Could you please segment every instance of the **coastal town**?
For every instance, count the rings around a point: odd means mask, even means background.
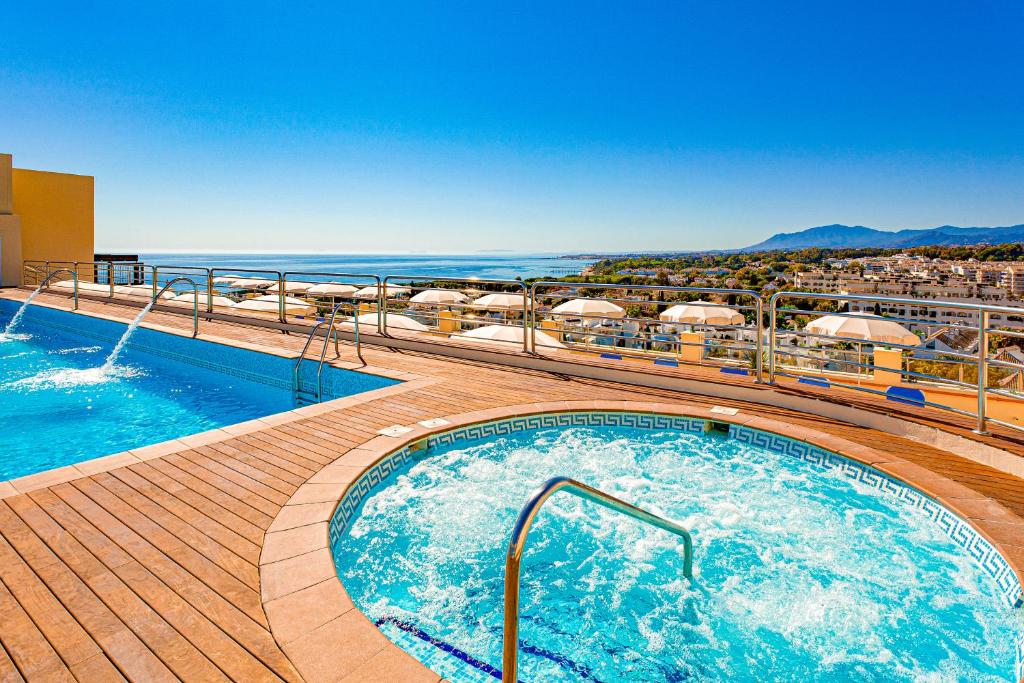
[[[971,247],[923,247],[905,251],[878,249],[805,249],[782,252],[636,256],[599,261],[581,271],[582,278],[602,282],[635,283],[644,280],[659,284],[687,287],[745,289],[768,295],[775,291],[819,292],[833,294],[865,295],[910,299],[953,301],[968,304],[993,304],[1016,306],[1024,302],[1024,244]],[[1024,327],[1024,322],[1011,318],[1005,322],[1011,327]],[[888,313],[899,314],[902,309],[894,306]]]

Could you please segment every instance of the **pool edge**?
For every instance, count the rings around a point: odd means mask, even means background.
[[[397,372],[386,368],[335,359],[326,363],[331,367],[396,380],[397,384],[264,416],[250,420],[98,457],[5,480],[0,480],[0,500],[33,491],[199,447],[218,443],[248,433],[277,426],[351,406],[435,384],[441,380],[412,373]],[[239,341],[214,335],[199,334],[195,339],[223,346],[290,359],[298,358],[300,354],[272,346]],[[44,302],[34,302],[30,305],[73,315],[79,315],[121,324],[130,324],[130,320],[83,310],[72,311]],[[191,334],[178,329],[142,321],[140,328],[184,338],[193,338]]]
[[[712,421],[756,430],[823,449],[880,472],[938,502],[966,522],[982,538],[987,541],[1010,568],[1019,587],[1024,569],[994,535],[999,523],[970,514],[968,502],[984,500],[1013,515],[999,503],[941,475],[929,471],[909,461],[818,430],[758,416],[744,415],[742,409],[733,414],[685,404],[637,401],[606,401],[602,400],[529,403],[444,416],[444,424],[426,427],[419,423],[408,425],[409,431],[396,436],[381,435],[346,453],[298,488],[267,530],[260,558],[260,586],[273,585],[274,591],[262,590],[263,603],[272,632],[300,672],[320,670],[337,654],[337,644],[317,650],[315,656],[307,649],[288,646],[323,629],[325,624],[340,621],[340,615],[307,629],[294,624],[299,608],[306,612],[300,621],[312,625],[321,620],[309,617],[308,590],[321,591],[325,605],[348,604],[349,637],[370,640],[387,637],[352,602],[335,570],[331,545],[331,522],[353,485],[367,480],[362,476],[391,455],[434,436],[480,424],[548,413],[596,412],[649,414]],[[320,573],[315,580],[294,573],[294,568],[302,562],[326,562],[331,574]],[[389,647],[397,648],[422,669],[415,680],[436,680],[442,677],[387,640]],[[309,527],[314,527],[300,554],[289,554],[295,548],[295,537]],[[1024,641],[1017,639],[1017,680],[1022,680],[1020,668]]]

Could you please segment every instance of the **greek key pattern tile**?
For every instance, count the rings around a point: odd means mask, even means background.
[[[1016,607],[1022,605],[1022,588],[1013,570],[997,550],[967,522],[932,498],[910,486],[870,467],[806,443],[732,424],[729,434],[739,441],[797,458],[823,470],[832,470],[864,485],[878,490],[898,500],[909,507],[925,513],[954,543],[963,548],[982,570],[994,580],[1001,595],[1009,605]]]

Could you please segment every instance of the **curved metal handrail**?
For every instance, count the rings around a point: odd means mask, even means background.
[[[684,546],[684,576],[692,579],[693,544],[690,532],[680,525],[660,517],[604,492],[567,477],[556,477],[550,479],[533,493],[520,513],[512,532],[506,559],[504,602],[504,624],[502,678],[503,683],[516,683],[518,651],[520,567],[526,541],[534,519],[542,506],[555,493],[562,490],[682,537]]]
[[[192,285],[194,290],[193,305],[193,338],[197,337],[198,333],[198,310],[199,288],[196,282],[189,277],[181,276],[173,279],[168,282],[153,295],[150,305],[151,307],[157,303],[160,296],[173,285],[180,281],[187,282]]]
[[[325,362],[327,350],[331,338],[333,334],[335,349],[335,358],[340,357],[338,335],[335,322],[338,311],[346,305],[353,307],[354,341],[357,356],[362,364],[367,365],[361,354],[361,346],[357,305],[341,302],[333,307],[329,321],[320,321],[312,328],[302,350],[293,367],[293,385],[296,392],[298,392],[300,385],[299,371],[307,351],[318,330],[324,326],[328,327],[319,359],[317,371],[317,389],[316,398],[317,402],[322,401],[322,370]]]
[[[323,327],[329,324],[324,321],[320,321],[313,326],[301,351],[293,367],[293,387],[296,394],[299,390],[300,386],[300,381],[299,374],[301,366],[310,345],[315,337],[318,330]],[[331,325],[326,333],[322,355],[326,353],[326,349],[333,333],[335,341],[335,349],[336,357],[340,356],[338,348],[338,339],[336,329]],[[320,400],[319,389],[316,401]]]
[[[71,273],[73,280],[73,298],[74,302],[73,306],[73,310],[77,310],[79,306],[79,300],[78,275],[77,271],[67,268],[60,268],[49,273],[35,291],[38,292],[42,291],[53,278],[55,276],[63,272]]]

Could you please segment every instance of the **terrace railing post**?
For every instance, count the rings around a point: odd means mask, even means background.
[[[214,278],[213,273],[213,269],[207,269],[207,313],[213,314],[213,294],[214,286],[213,280]]]
[[[537,321],[536,312],[537,300],[536,296],[537,288],[537,283],[534,283],[530,288],[529,292],[530,298],[530,340],[531,346],[535,351],[536,347],[536,329]]]
[[[975,433],[982,435],[987,434],[986,413],[986,402],[988,357],[988,338],[989,312],[984,309],[979,309],[977,378],[977,423]]]
[[[286,299],[286,274],[284,273],[278,272],[278,285],[279,291],[278,295],[279,301],[279,319],[282,324],[287,322],[285,299]]]
[[[527,329],[529,321],[527,315],[530,304],[529,291],[524,282],[521,286],[523,298],[522,323],[524,328],[523,335],[524,352],[529,353],[536,349],[535,342],[535,336],[532,325]]]
[[[756,383],[763,383],[763,354],[764,338],[763,301],[759,295],[755,300],[755,313],[757,318],[755,350],[756,358],[755,364],[756,376]]]
[[[387,336],[387,290],[391,276],[387,276],[382,281],[377,282],[378,294],[378,299],[377,303],[378,309],[378,318],[381,334]]]
[[[768,347],[769,373],[768,384],[775,384],[776,366],[777,321],[777,302],[780,295],[777,293],[771,297],[769,309],[769,340]]]
[[[110,298],[113,298],[115,293],[115,271],[113,261],[107,263],[108,269],[108,274],[109,294]]]

